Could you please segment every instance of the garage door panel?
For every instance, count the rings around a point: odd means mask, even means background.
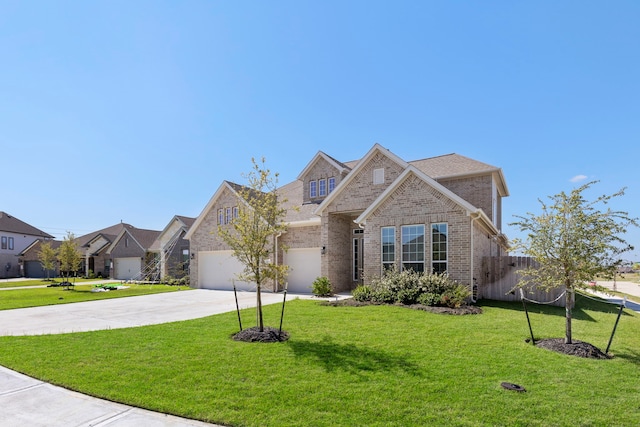
[[[237,290],[251,291],[255,291],[255,284],[241,281],[237,279],[237,275],[243,271],[243,265],[238,259],[233,256],[233,251],[202,251],[198,253],[198,283],[200,288],[223,290],[233,290],[234,280]]]
[[[114,278],[120,280],[129,280],[139,275],[141,271],[142,266],[142,262],[140,257],[127,257],[123,258],[114,258],[114,269],[115,271]]]
[[[288,292],[307,293],[311,293],[313,281],[322,274],[320,265],[321,259],[321,248],[297,248],[288,250],[285,255],[285,262],[289,267],[289,273],[287,277],[288,287]]]

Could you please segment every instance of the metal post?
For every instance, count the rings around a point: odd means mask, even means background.
[[[282,327],[283,321],[284,312],[286,299],[288,284],[285,286],[283,302],[282,306],[280,322],[279,331],[278,337],[281,338]]]
[[[621,305],[620,304],[620,309],[610,338],[607,347],[604,354],[608,354],[610,346],[612,342],[617,326],[624,308],[626,305],[626,298],[625,296]]]
[[[523,290],[520,288],[521,299],[526,316],[530,333],[532,345],[536,346],[535,345],[535,341],[528,312],[525,301]]]
[[[237,296],[237,292],[235,283],[235,279],[233,282],[234,293],[236,305],[238,321],[239,323],[240,331],[244,330],[243,329],[242,326],[240,313],[239,309],[239,305]]]

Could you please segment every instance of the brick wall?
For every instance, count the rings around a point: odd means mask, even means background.
[[[198,288],[198,258],[197,253],[201,251],[205,251],[226,250],[230,249],[218,236],[217,232],[218,228],[218,208],[224,208],[238,206],[238,200],[236,195],[227,188],[225,188],[222,193],[217,199],[215,204],[205,215],[200,224],[191,237],[190,244],[190,251],[196,255],[190,262],[190,285],[195,288]]]
[[[335,186],[337,186],[343,177],[336,168],[320,156],[318,159],[305,175],[306,176],[301,177],[303,181],[303,203],[316,203],[322,201],[326,196],[320,196],[319,194],[313,199],[310,197],[309,182],[313,180],[326,179],[327,181],[327,185],[326,189],[328,195],[328,178],[335,177]],[[319,187],[316,188],[319,192]]]
[[[470,279],[470,218],[462,208],[415,176],[409,176],[367,220],[365,228],[365,240],[364,273],[366,281],[381,275],[381,227],[390,226],[396,227],[396,263],[400,268],[401,254],[401,226],[425,224],[425,270],[430,271],[431,249],[431,223],[448,223],[448,273],[454,279],[468,284]]]
[[[493,186],[493,178],[489,175],[485,175],[476,177],[439,180],[438,182],[477,208],[481,208],[489,218],[493,221],[493,194],[492,190]]]
[[[342,212],[364,211],[403,171],[401,167],[387,157],[377,153],[370,161],[351,178],[350,185],[344,189],[342,194],[327,207],[328,211],[333,213]],[[380,168],[384,168],[385,172],[385,179],[384,184],[378,185],[373,185],[373,171]]]

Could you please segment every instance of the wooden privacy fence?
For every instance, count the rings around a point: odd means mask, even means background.
[[[536,266],[535,262],[531,257],[509,256],[504,256],[500,257],[484,257],[482,261],[482,272],[481,277],[477,279],[478,287],[478,297],[480,298],[504,301],[521,301],[520,292],[516,287],[521,275],[518,272],[527,268]],[[549,291],[544,291],[534,287],[523,289],[525,297],[532,300],[543,302],[550,302],[555,300],[565,291],[561,288],[557,288]],[[564,307],[565,299],[561,298],[552,305]]]

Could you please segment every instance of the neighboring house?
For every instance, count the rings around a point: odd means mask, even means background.
[[[129,224],[121,223],[77,237],[76,241],[78,249],[82,256],[82,261],[77,275],[109,278],[109,277],[126,280],[128,275],[136,274],[140,272],[150,246],[160,232],[156,231],[138,229]],[[21,262],[24,267],[24,276],[29,277],[46,277],[46,273],[43,269],[38,256],[42,239],[34,242],[20,253]],[[60,247],[61,241],[52,241],[52,248]],[[55,271],[51,272],[51,277],[59,276],[59,270],[57,266]],[[113,271],[117,265],[118,271]]]
[[[163,280],[168,277],[177,278],[181,278],[189,274],[189,263],[190,259],[189,242],[183,238],[196,219],[196,218],[175,215],[160,234],[149,250],[157,255],[159,264],[160,279]]]
[[[154,264],[155,254],[150,250],[153,244],[160,234],[160,231],[140,229],[130,226],[123,228],[110,245],[106,251],[112,262],[111,278],[122,280],[143,280],[144,271],[146,266]]]
[[[0,278],[9,278],[23,276],[23,266],[19,261],[19,254],[39,239],[54,239],[52,236],[0,210]]]
[[[501,169],[457,154],[453,154],[413,161],[405,161],[377,143],[360,160],[343,163],[319,151],[302,170],[297,179],[278,189],[281,198],[286,200],[288,232],[273,238],[277,249],[272,262],[287,264],[291,270],[285,283],[275,283],[272,290],[280,290],[286,285],[291,292],[310,292],[312,281],[319,276],[327,276],[336,292],[347,291],[382,275],[386,268],[411,269],[418,271],[446,272],[455,280],[474,288],[474,296],[482,292],[475,288],[480,278],[483,257],[504,255],[508,247],[507,239],[501,232],[502,198],[509,195]],[[192,254],[190,280],[194,288],[229,289],[242,267],[217,235],[218,226],[228,226],[238,205],[237,184],[224,181],[186,234]],[[250,291],[252,284],[235,282],[242,288]]]

